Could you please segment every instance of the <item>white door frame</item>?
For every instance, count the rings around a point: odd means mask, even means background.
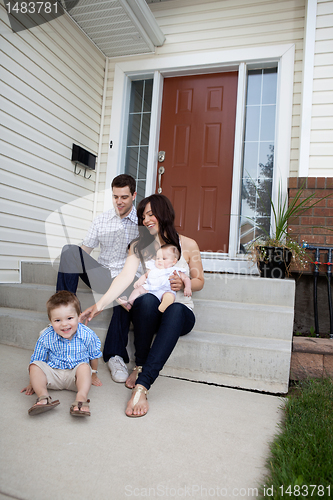
[[[163,85],[163,79],[167,77],[237,70],[239,72],[236,117],[231,210],[228,254],[210,254],[203,252],[202,256],[205,270],[244,273],[255,272],[243,255],[237,255],[239,233],[238,228],[240,200],[240,187],[242,163],[242,144],[243,140],[246,79],[246,68],[261,67],[274,63],[278,63],[277,112],[275,146],[273,190],[272,199],[276,201],[278,184],[281,183],[282,191],[287,195],[287,180],[289,176],[291,133],[295,45],[289,44],[239,49],[227,51],[202,52],[194,54],[155,57],[118,62],[115,66],[110,133],[109,139],[113,146],[109,150],[106,177],[106,193],[104,206],[105,210],[110,208],[111,198],[109,190],[113,177],[124,172],[130,88],[131,79],[154,78],[146,186],[146,196],[155,193],[157,156],[159,140]]]

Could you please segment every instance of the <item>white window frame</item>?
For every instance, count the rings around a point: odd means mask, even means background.
[[[245,103],[247,68],[263,67],[277,64],[278,70],[276,122],[272,200],[276,202],[279,182],[283,193],[287,195],[287,180],[289,175],[291,137],[295,44],[285,44],[262,47],[253,47],[227,51],[205,52],[165,57],[147,57],[146,59],[126,60],[116,63],[115,69],[109,141],[112,146],[109,150],[106,177],[104,210],[111,207],[110,185],[114,176],[124,172],[130,90],[131,80],[154,78],[146,186],[146,196],[155,192],[163,85],[164,78],[168,77],[238,70],[238,82],[232,191],[229,243],[228,254],[201,253],[205,270],[216,271],[250,273],[254,271],[244,255],[237,254],[239,233],[240,192],[242,171],[242,149],[244,129]]]

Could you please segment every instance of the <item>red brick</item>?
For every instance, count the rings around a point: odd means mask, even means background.
[[[307,188],[316,188],[316,177],[309,177],[307,180]]]
[[[326,207],[327,203],[327,201],[326,199],[322,200],[319,198],[314,198],[311,200],[311,204],[315,204],[314,208],[321,207]]]
[[[291,188],[297,188],[297,186],[298,178],[296,177],[289,177],[288,182],[288,186],[289,190]]]
[[[317,188],[325,188],[326,186],[326,178],[320,177],[318,177],[317,180]]]
[[[327,235],[328,231],[326,228],[326,227],[321,228],[319,227],[314,227],[313,230],[313,234],[318,234]]]
[[[329,217],[329,209],[325,207],[319,207],[317,206],[313,208],[313,214],[314,216],[318,216]]]
[[[333,217],[326,217],[325,226],[329,229],[333,229]]]
[[[325,237],[320,235],[302,234],[301,235],[301,239],[309,244],[316,246],[315,245],[321,246],[324,245],[325,241]]]
[[[326,242],[325,242],[327,246],[333,246],[333,236],[326,236]]]
[[[327,207],[332,208],[333,208],[333,199],[329,199],[325,200],[327,201]]]
[[[300,234],[303,229],[298,225],[292,225],[288,226],[288,234],[292,235],[296,235]]]

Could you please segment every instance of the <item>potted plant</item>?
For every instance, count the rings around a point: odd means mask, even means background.
[[[270,195],[268,205],[271,209],[273,222],[270,223],[270,231],[268,232],[264,225],[257,222],[254,218],[246,217],[260,230],[262,234],[256,238],[250,244],[248,248],[252,260],[257,263],[261,277],[284,278],[290,274],[290,269],[292,265],[298,269],[304,268],[307,262],[306,249],[298,244],[288,232],[288,224],[291,224],[295,218],[303,215],[307,211],[329,196],[330,194],[314,201],[315,193],[303,198],[304,184],[299,188],[294,198],[288,204],[288,197],[282,194],[281,183],[279,183],[277,201],[275,204]],[[252,182],[260,202],[264,206],[263,193],[263,188],[259,191],[253,180]]]

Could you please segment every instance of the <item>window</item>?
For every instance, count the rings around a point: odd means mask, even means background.
[[[243,164],[240,217],[240,241],[241,247],[249,243],[262,234],[270,231],[270,216],[271,212],[270,201],[272,193],[272,187],[274,160],[274,150],[277,80],[277,68],[269,68],[270,69],[249,70],[247,77],[247,90],[245,116],[245,129],[243,147]]]
[[[131,87],[128,132],[125,167],[125,173],[129,174],[135,178],[137,185],[137,191],[136,206],[145,196],[149,140],[153,79],[148,80],[132,81]]]

